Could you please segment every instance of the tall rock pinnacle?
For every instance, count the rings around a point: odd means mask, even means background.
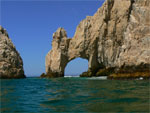
[[[15,47],[10,39],[6,30],[0,26],[0,78],[25,78],[23,67],[23,62],[20,56]]]

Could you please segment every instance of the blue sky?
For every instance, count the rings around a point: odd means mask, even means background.
[[[80,22],[82,20],[86,18],[86,16],[92,16],[103,3],[104,2],[103,0],[97,1],[90,1],[86,0],[82,1],[65,1],[61,0],[53,1],[35,1],[37,0],[32,1],[26,0],[28,1],[22,0],[18,1],[8,0],[10,1],[4,0],[1,3],[0,13],[1,13],[0,21],[0,25],[2,25],[8,32],[10,37],[20,54],[23,60],[25,73],[28,76],[38,76],[42,73],[45,72],[45,57],[48,52],[51,48],[52,34],[56,31],[58,27],[63,27],[67,31],[68,37],[73,37],[74,34],[77,26]],[[66,69],[66,73],[67,75],[71,74],[72,75],[79,74],[83,71],[87,70],[88,66],[88,61],[79,58],[72,61],[67,65]],[[79,64],[80,61],[80,66]]]

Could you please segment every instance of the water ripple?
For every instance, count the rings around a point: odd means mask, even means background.
[[[1,90],[0,94],[1,100],[1,105],[0,105],[2,113],[8,112],[13,113],[17,112],[26,113],[42,113],[40,112],[46,113],[53,112],[51,113],[60,112],[68,112],[72,113],[79,112],[83,112],[87,113],[94,112],[144,112],[150,112],[149,105],[150,107],[150,82],[145,80],[140,80],[142,81],[136,80],[105,80],[93,78],[87,79],[89,78],[69,77],[64,78],[49,79],[33,78],[22,79],[14,80],[16,79],[10,80],[1,80]]]

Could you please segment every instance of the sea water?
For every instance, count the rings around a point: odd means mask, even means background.
[[[15,112],[22,113],[53,113],[60,112],[78,113],[82,112],[86,113],[103,112],[111,113],[111,112],[115,113],[122,112],[139,112],[141,113],[146,112],[150,112],[150,80],[108,80],[105,78],[91,78],[69,77],[64,78],[57,78],[47,79],[37,78],[15,79],[5,79],[1,80],[0,103],[0,109],[1,113],[17,113]]]

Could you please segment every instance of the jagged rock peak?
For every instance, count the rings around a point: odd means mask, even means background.
[[[16,49],[12,42],[8,36],[8,34],[6,30],[1,26],[0,27],[0,78],[25,78],[23,67],[23,63],[22,59]]]
[[[9,37],[7,32],[1,25],[0,28],[0,34],[2,34],[8,37]]]
[[[53,38],[60,38],[67,37],[67,34],[64,28],[58,28],[56,32],[53,34]]]

